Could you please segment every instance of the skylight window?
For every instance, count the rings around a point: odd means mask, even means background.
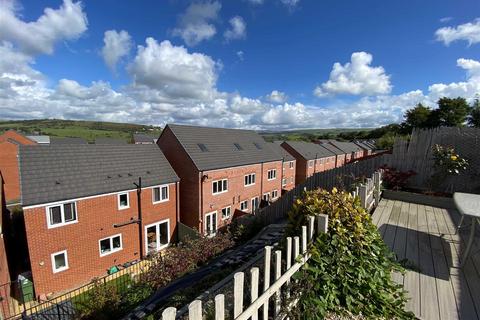
[[[241,144],[235,143],[234,142],[234,147],[235,145],[236,149],[240,151],[244,149],[239,145]]]
[[[262,150],[262,149],[261,145],[255,142],[254,143],[254,144],[257,149]]]
[[[203,152],[207,152],[209,151],[205,144],[201,143],[199,143],[197,144],[201,151]]]

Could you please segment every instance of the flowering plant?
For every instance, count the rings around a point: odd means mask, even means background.
[[[458,175],[462,171],[466,170],[468,165],[468,161],[458,155],[455,151],[453,147],[447,147],[436,144],[433,148],[434,166],[436,172],[441,172],[448,175]]]

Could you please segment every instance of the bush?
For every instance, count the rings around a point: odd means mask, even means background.
[[[152,264],[148,271],[142,275],[142,279],[156,288],[163,287],[172,281],[192,271],[206,262],[213,257],[221,253],[235,244],[229,234],[221,233],[212,238],[204,237],[193,240],[188,240],[157,254],[153,255],[149,258]]]
[[[319,235],[309,248],[310,259],[303,269],[296,276],[297,282],[293,284],[293,298],[299,298],[299,303],[290,316],[294,318],[309,319],[323,319],[328,312],[346,312],[354,314],[361,314],[369,318],[383,317],[388,318],[415,318],[412,313],[404,311],[406,300],[404,289],[390,278],[393,271],[403,272],[401,266],[394,261],[394,255],[384,243],[369,215],[361,206],[358,198],[354,199],[350,194],[333,189],[331,193],[324,190],[316,190],[305,193],[304,198],[296,201],[292,210],[289,214],[289,222],[288,233],[298,235],[302,225],[306,225],[308,216],[313,216],[323,213],[329,216],[328,233]]]
[[[405,171],[398,171],[397,169],[384,166],[382,169],[384,170],[383,179],[384,186],[388,189],[395,190],[399,190],[404,189],[407,185],[408,179],[416,174],[413,170]]]

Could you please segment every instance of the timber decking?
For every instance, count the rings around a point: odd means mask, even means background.
[[[463,269],[460,266],[460,259],[466,246],[469,228],[463,228],[459,234],[455,234],[455,227],[459,221],[460,215],[456,210],[432,207],[394,200],[382,199],[372,216],[373,221],[377,226],[385,242],[395,253],[399,261],[404,261],[408,269],[406,275],[394,274],[393,279],[404,286],[410,299],[407,304],[407,309],[413,311],[420,319],[480,319],[480,247],[476,242],[472,247],[472,254]],[[466,220],[465,225],[470,222]]]

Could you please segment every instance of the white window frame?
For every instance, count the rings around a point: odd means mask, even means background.
[[[221,179],[212,181],[212,195],[216,195],[228,192],[228,179],[224,178],[226,179]],[[222,182],[221,183],[223,189],[223,181],[226,181],[227,183],[227,187],[226,189],[219,192],[214,192],[213,187],[215,182],[216,184],[217,182],[217,191],[218,189],[218,182]]]
[[[290,161],[289,164],[289,168],[292,169],[294,168],[294,161]]]
[[[204,227],[204,234],[210,237],[212,237],[216,235],[218,229],[217,212],[218,211],[213,211],[205,214]],[[207,234],[207,216],[215,216],[215,229],[213,233]],[[213,221],[212,219],[211,221]]]
[[[262,196],[262,200],[264,200],[268,202],[270,201],[270,192],[266,193],[265,192]],[[266,197],[268,199],[265,199],[265,195]]]
[[[256,175],[255,173],[251,173],[244,176],[244,186],[246,187],[255,185]],[[253,183],[247,184],[245,183],[245,179],[248,177],[250,181],[253,181]],[[253,180],[252,178],[253,176]]]
[[[170,192],[168,183],[163,185],[161,185],[155,186],[151,188],[152,192],[152,203],[155,204],[156,204],[169,201],[169,196]],[[166,199],[162,199],[158,200],[160,201],[155,201],[155,189],[159,188],[160,193],[160,198],[161,198],[162,194],[162,188],[163,188],[166,187],[167,189],[167,197]]]
[[[69,269],[68,255],[67,250],[63,250],[51,254],[51,260],[52,268],[52,272],[55,273],[61,272],[66,270]],[[58,268],[55,267],[55,261],[54,257],[61,254],[64,254],[65,258],[65,262],[66,262],[64,267]]]
[[[73,224],[78,222],[77,202],[73,201],[63,201],[65,202],[61,202],[50,205],[46,207],[46,213],[47,225],[48,229],[50,229],[60,227],[67,225]],[[51,223],[50,218],[50,208],[56,207],[59,206],[60,208],[61,215],[62,221],[61,223],[53,224]],[[73,203],[75,210],[75,217],[76,219],[71,221],[65,222],[65,218],[64,207],[65,204],[71,204],[69,203]]]
[[[276,173],[276,169],[269,169],[267,172],[267,180],[272,181],[270,180],[275,180],[277,176]],[[270,176],[271,175],[274,177],[270,178]]]
[[[274,190],[272,190],[271,197],[272,201],[273,200],[278,198],[278,190],[276,189]],[[275,196],[272,195],[275,193]]]
[[[231,206],[226,206],[228,207],[225,207],[220,210],[221,212],[222,220],[226,220],[230,218],[231,218],[232,214],[231,210]],[[224,217],[223,210],[225,209],[229,209],[229,211],[230,211],[228,216]]]
[[[254,212],[257,208],[258,210],[258,208],[260,204],[260,200],[258,196],[256,197],[251,198],[250,202],[252,206],[251,207],[252,212]],[[254,206],[253,202],[257,203],[256,204],[256,206]]]
[[[282,178],[282,186],[286,186],[287,184],[287,178]]]
[[[117,202],[118,210],[124,210],[130,208],[129,192],[122,192],[117,194]],[[126,193],[127,197],[127,206],[121,206],[120,197],[121,195],[125,195]]]
[[[250,211],[249,210],[249,204],[248,206],[249,201],[248,200],[244,200],[240,202],[240,210],[246,212]],[[247,204],[245,206],[245,208],[241,208],[245,205],[243,204]]]
[[[312,168],[314,164],[314,160],[309,160],[308,165],[309,168]]]
[[[123,238],[121,233],[117,234],[103,238],[98,240],[99,250],[100,257],[103,257],[123,250]],[[109,239],[111,250],[107,252],[102,253],[101,250],[101,241],[106,240]],[[120,238],[120,248],[113,248],[113,238],[115,238],[119,236]]]
[[[158,221],[145,226],[144,229],[144,240],[145,254],[148,254],[148,242],[147,229],[153,226],[156,226],[157,238],[157,248],[156,250],[157,252],[169,246],[170,244],[171,239],[170,232],[170,219],[163,219],[165,220]],[[166,222],[167,224],[168,240],[167,244],[161,245],[159,247],[160,241],[160,231],[160,224],[162,224]]]

